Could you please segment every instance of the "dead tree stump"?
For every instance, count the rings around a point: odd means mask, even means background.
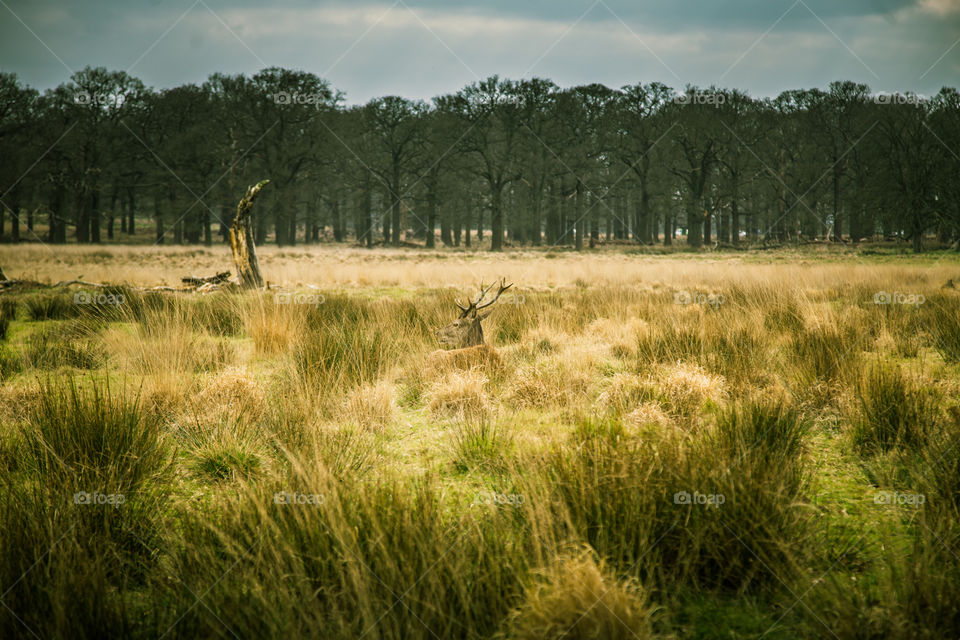
[[[251,218],[251,211],[253,202],[264,185],[269,184],[269,180],[264,180],[248,188],[246,193],[239,203],[236,217],[229,231],[229,240],[241,287],[246,288],[262,288],[264,283],[260,270],[255,248]]]

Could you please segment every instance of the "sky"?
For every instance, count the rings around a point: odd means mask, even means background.
[[[680,90],[688,85],[739,88],[755,96],[774,96],[786,89],[822,87],[837,79],[867,83],[875,93],[911,91],[930,96],[946,85],[960,86],[960,0],[490,0],[425,0],[285,1],[239,0],[0,0],[0,71],[16,73],[22,81],[43,91],[68,80],[72,72],[91,65],[126,71],[157,88],[203,82],[212,72],[252,74],[270,65],[305,70],[328,80],[354,105],[385,94],[430,99],[494,74],[515,79],[541,76],[565,86],[599,82],[611,87],[658,81]]]

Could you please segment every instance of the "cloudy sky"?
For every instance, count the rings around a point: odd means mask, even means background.
[[[960,0],[453,0],[262,1],[186,0],[0,0],[0,70],[17,73],[26,83],[44,90],[68,79],[71,72],[89,65],[127,70],[155,88],[202,81],[213,72],[252,73],[269,65],[303,69],[329,79],[354,104],[386,93],[428,99],[494,73],[511,78],[548,77],[564,87],[597,81],[615,88],[629,83],[659,81],[679,89],[687,85],[736,87],[764,97],[791,88],[823,86],[836,79],[849,79],[867,83],[875,92],[904,91],[932,94],[945,85],[960,86]]]

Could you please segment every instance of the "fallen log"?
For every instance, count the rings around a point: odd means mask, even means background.
[[[221,284],[225,283],[229,280],[231,273],[230,271],[224,271],[211,276],[201,277],[190,276],[182,278],[182,282],[187,285],[195,286],[199,287],[208,284]]]
[[[83,281],[79,279],[72,279],[74,280],[61,281],[49,286],[52,288],[64,287],[76,285],[85,286],[96,288],[102,288],[109,285],[107,285],[100,283],[89,282]]]

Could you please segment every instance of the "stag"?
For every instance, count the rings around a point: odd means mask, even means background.
[[[462,305],[458,299],[455,303],[462,313],[454,322],[435,332],[437,339],[441,346],[448,349],[466,348],[484,344],[483,332],[481,322],[493,311],[480,312],[496,303],[505,290],[510,288],[512,284],[507,284],[502,279],[492,300],[485,300],[486,296],[496,283],[482,289],[477,299],[466,306]]]
[[[481,323],[493,310],[482,311],[497,302],[503,292],[513,285],[501,280],[495,295],[489,301],[486,297],[496,283],[484,288],[481,284],[481,291],[476,300],[465,306],[458,300],[456,304],[461,312],[459,317],[452,323],[436,331],[435,335],[440,345],[444,348],[431,354],[426,364],[427,372],[438,373],[451,369],[466,369],[477,365],[496,369],[502,364],[499,356],[495,350],[484,342],[483,332]]]

